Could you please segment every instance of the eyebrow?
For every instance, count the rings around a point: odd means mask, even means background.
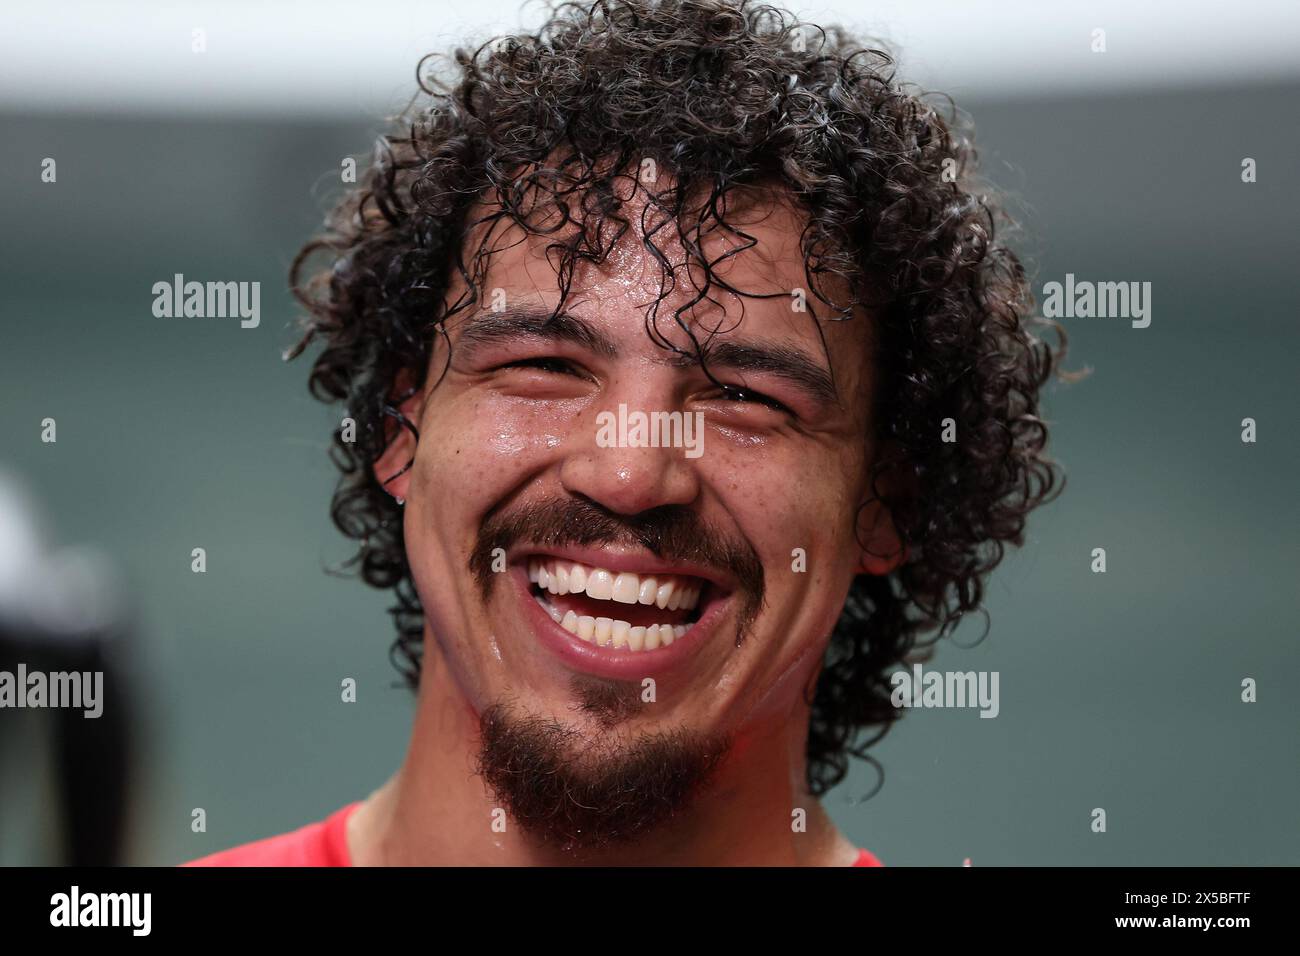
[[[563,312],[557,315],[547,309],[522,306],[507,309],[501,312],[484,311],[470,318],[462,325],[457,348],[464,348],[471,352],[503,341],[526,338],[542,341],[570,343],[607,358],[617,358],[618,352],[616,344],[602,332],[585,320]]]
[[[585,319],[563,312],[556,314],[545,308],[518,306],[499,312],[485,311],[472,316],[462,324],[456,348],[471,352],[501,342],[523,338],[574,345],[606,358],[618,358],[619,351],[616,342]],[[705,361],[710,368],[723,368],[735,371],[771,374],[806,393],[812,400],[824,404],[835,404],[839,399],[831,372],[799,348],[779,343],[740,342],[723,340],[709,343],[703,350]],[[684,368],[699,365],[698,357],[669,352],[659,363],[674,368]]]

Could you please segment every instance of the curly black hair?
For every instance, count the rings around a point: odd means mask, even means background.
[[[888,576],[856,576],[811,697],[806,782],[817,796],[844,779],[850,754],[877,765],[867,751],[901,714],[890,702],[889,674],[900,664],[925,659],[965,613],[980,609],[985,579],[1011,544],[1021,544],[1027,512],[1060,491],[1060,468],[1045,455],[1047,432],[1037,398],[1065,351],[1060,327],[1037,316],[1022,263],[994,234],[1011,223],[992,190],[977,182],[970,124],[950,103],[896,82],[889,53],[856,40],[840,27],[818,27],[773,6],[741,0],[601,0],[551,5],[541,29],[455,51],[449,76],[418,66],[419,94],[377,145],[371,165],[293,262],[290,283],[306,311],[303,336],[289,358],[321,340],[309,380],[314,396],[344,405],[357,425],[353,442],[336,430],[331,456],[342,472],[331,510],[337,527],[361,546],[350,564],[369,585],[395,591],[393,660],[412,688],[418,683],[424,616],[411,578],[397,506],[372,469],[400,426],[413,428],[396,407],[426,383],[433,344],[450,315],[478,300],[484,270],[483,241],[467,269],[461,244],[475,224],[504,217],[534,234],[559,232],[538,223],[539,208],[579,227],[572,238],[552,242],[564,297],[577,259],[599,260],[629,225],[619,214],[615,181],[650,158],[674,180],[650,200],[707,278],[695,302],[715,287],[746,295],[718,279],[700,249],[702,235],[716,229],[750,239],[726,222],[726,197],[734,191],[777,182],[795,196],[808,221],[800,240],[809,287],[823,303],[818,277],[838,276],[852,289],[853,301],[830,307],[828,318],[845,319],[864,306],[873,322],[875,402],[873,484],[908,551]],[[445,304],[453,267],[464,280],[469,301]],[[471,221],[468,210],[480,196],[493,196],[497,213]],[[664,263],[650,235],[645,246]]]

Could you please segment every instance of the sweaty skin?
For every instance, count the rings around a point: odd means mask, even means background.
[[[425,390],[402,405],[421,438],[401,429],[374,471],[382,482],[414,458],[414,466],[385,487],[404,500],[405,545],[425,615],[425,659],[413,732],[403,767],[350,817],[347,836],[352,860],[359,865],[515,865],[580,863],[655,865],[852,865],[858,853],[804,786],[808,710],[802,692],[813,683],[854,574],[889,572],[899,543],[868,492],[870,351],[868,319],[820,323],[792,308],[790,290],[808,285],[798,241],[805,220],[778,192],[765,192],[745,215],[727,215],[759,243],[714,269],[722,279],[749,293],[780,293],[769,299],[742,298],[716,288],[691,313],[698,335],[717,328],[717,339],[794,348],[834,377],[835,396],[828,400],[772,372],[713,367],[720,381],[747,387],[786,406],[781,410],[724,396],[697,366],[678,363],[646,334],[647,305],[660,294],[661,265],[642,245],[640,192],[621,211],[632,225],[603,264],[578,261],[566,310],[618,346],[614,357],[578,344],[519,337],[474,350],[456,350],[460,336],[498,288],[509,305],[551,308],[561,299],[555,270],[543,252],[554,236],[532,236],[503,218],[495,227],[483,299],[447,322],[453,363],[440,382],[448,345],[439,335]],[[468,568],[485,518],[498,510],[577,496],[626,516],[664,505],[685,505],[723,536],[751,547],[763,564],[765,601],[738,648],[738,601],[732,601],[718,627],[670,672],[654,673],[656,700],[611,723],[575,706],[574,669],[540,641],[518,590],[500,573],[486,602]],[[501,803],[475,770],[480,713],[503,699],[521,713],[554,719],[589,743],[573,760],[597,762],[651,732],[680,728],[733,741],[710,786],[670,821],[632,843],[599,850],[565,850],[537,841],[512,821],[493,829],[493,812]],[[688,459],[680,448],[598,447],[596,415],[622,404],[633,410],[704,412],[704,454]],[[671,312],[697,295],[670,227],[654,238],[678,271],[675,292],[659,306],[658,329],[678,345],[689,342]],[[713,258],[741,240],[715,237],[704,246]],[[791,570],[796,547],[806,553],[806,572]],[[509,364],[539,357],[556,361],[542,368]],[[509,557],[511,574],[526,560],[527,547]],[[795,832],[792,813],[806,811],[806,832]],[[467,259],[483,232],[478,225],[466,243]],[[464,289],[457,277],[448,295],[453,303]],[[821,316],[831,311],[807,291]]]

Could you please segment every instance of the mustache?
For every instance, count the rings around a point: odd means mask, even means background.
[[[688,563],[722,571],[734,578],[742,598],[742,635],[761,607],[765,591],[763,565],[757,553],[749,543],[723,534],[684,505],[664,505],[632,515],[615,513],[588,499],[569,497],[526,504],[491,514],[483,521],[469,566],[485,602],[489,599],[496,576],[492,569],[492,556],[497,547],[506,552],[522,544],[541,547],[604,546],[645,550],[664,561]]]

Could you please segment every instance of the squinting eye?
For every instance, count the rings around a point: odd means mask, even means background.
[[[565,360],[550,358],[533,358],[510,363],[502,366],[502,368],[535,368],[543,371],[561,374],[575,374],[572,365]]]
[[[728,400],[744,403],[758,404],[782,412],[788,413],[789,409],[781,403],[761,393],[734,386],[725,386],[723,393]]]

